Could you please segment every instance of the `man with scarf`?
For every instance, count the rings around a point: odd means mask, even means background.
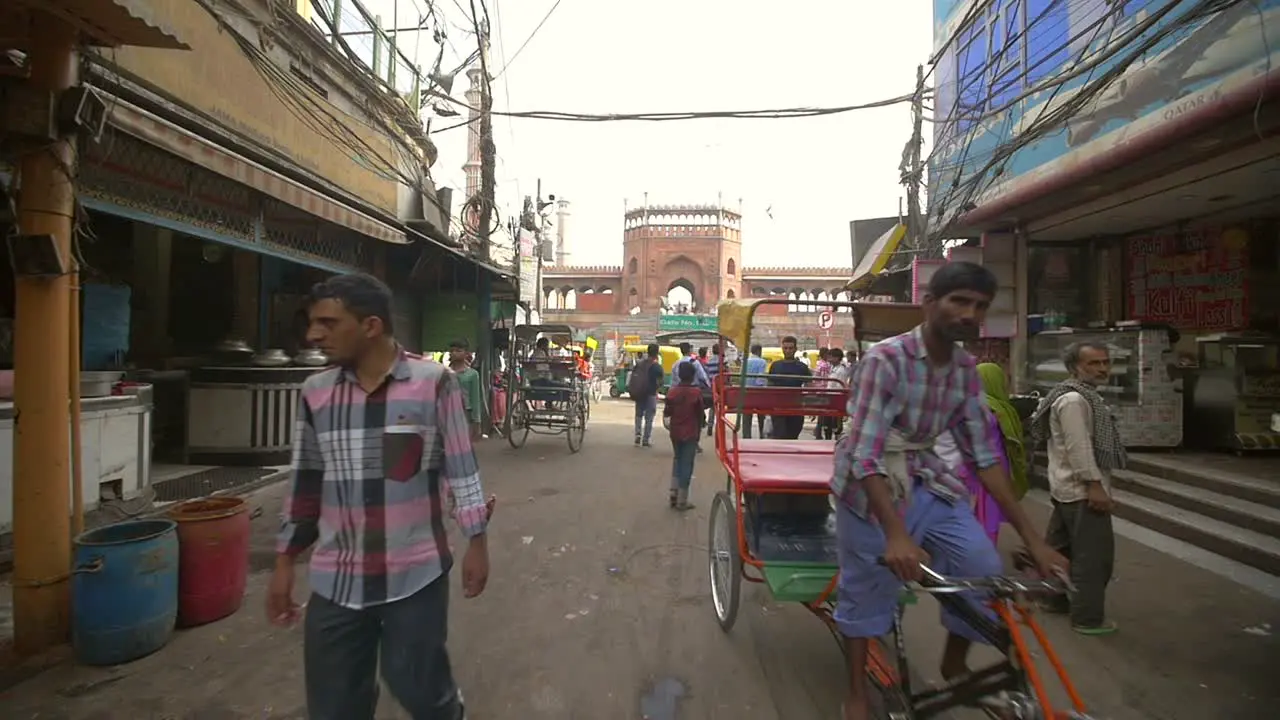
[[[943,575],[969,577],[1002,574],[1002,560],[970,509],[965,485],[933,450],[940,435],[953,433],[961,455],[976,466],[981,485],[994,497],[1002,513],[1027,544],[1029,553],[1041,572],[1052,577],[1065,569],[1068,561],[1047,545],[1018,503],[988,422],[987,403],[974,357],[956,345],[961,340],[976,337],[999,285],[991,270],[970,262],[950,262],[940,267],[930,280],[923,304],[924,324],[870,348],[853,375],[849,402],[850,432],[836,447],[831,490],[835,498],[840,571],[834,620],[845,642],[850,682],[843,720],[868,720],[870,705],[866,668],[868,640],[888,633],[899,603],[900,580],[919,580],[922,562]],[[942,622],[949,632],[939,674],[952,681],[968,673],[967,657],[971,642],[983,640],[963,619],[944,611]],[[980,597],[968,597],[982,613]]]
[[[1111,472],[1125,467],[1128,458],[1112,412],[1097,389],[1110,381],[1110,358],[1106,345],[1081,342],[1066,346],[1062,359],[1071,377],[1055,386],[1041,402],[1031,420],[1033,448],[1047,440],[1048,472],[1053,509],[1046,537],[1048,543],[1071,560],[1071,579],[1076,588],[1068,603],[1046,604],[1046,609],[1070,614],[1073,629],[1084,635],[1103,635],[1113,633],[1117,627],[1105,617],[1105,592],[1112,575],[1114,562],[1114,537],[1112,523]]]

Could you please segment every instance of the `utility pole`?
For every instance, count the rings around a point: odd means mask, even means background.
[[[79,359],[73,358],[70,343],[71,274],[52,277],[15,277],[14,391],[13,530],[14,562],[13,593],[14,643],[19,654],[33,654],[64,642],[69,638],[71,547],[69,460],[69,376]],[[19,167],[18,225],[24,235],[48,235],[68,268],[74,267],[72,239],[75,210],[76,149],[74,136],[61,128],[52,143],[22,155]],[[51,13],[36,12],[31,15],[32,42],[28,48],[31,90],[58,97],[78,83],[77,30]]]
[[[900,170],[903,184],[907,186],[907,239],[908,249],[919,250],[927,241],[926,217],[921,212],[920,192],[922,184],[923,108],[925,89],[925,78],[923,64],[917,67],[917,85],[912,101],[913,133],[904,151]]]
[[[480,242],[482,259],[489,261],[491,253],[490,245],[496,190],[496,149],[493,138],[492,121],[492,79],[488,67],[489,28],[485,25],[479,36],[479,60],[483,81],[481,85],[480,132],[481,168],[480,206],[478,236]]]

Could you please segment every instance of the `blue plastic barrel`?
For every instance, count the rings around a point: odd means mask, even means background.
[[[165,518],[118,523],[84,533],[76,539],[72,587],[72,638],[75,655],[80,662],[90,665],[114,665],[138,659],[162,648],[173,634],[178,608],[179,547],[176,523]]]

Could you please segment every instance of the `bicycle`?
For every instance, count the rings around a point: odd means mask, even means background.
[[[977,707],[1002,720],[1091,720],[1084,703],[1057,654],[1033,614],[1029,599],[1034,596],[1060,595],[1071,589],[1066,581],[998,576],[974,578],[946,578],[922,564],[923,581],[909,584],[903,602],[899,602],[891,632],[897,663],[890,662],[882,639],[869,644],[866,673],[872,685],[880,695],[889,720],[923,720],[957,707]],[[903,630],[904,610],[914,592],[929,593],[1004,655],[1003,660],[938,687],[913,692]],[[1023,625],[1033,635],[1070,700],[1070,709],[1056,709],[1050,698],[1023,631]],[[995,621],[983,615],[959,594],[975,591],[988,594],[987,605],[995,612]],[[1014,564],[1020,572],[1028,567],[1027,558],[1018,556]]]

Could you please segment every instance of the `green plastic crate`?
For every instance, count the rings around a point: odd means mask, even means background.
[[[836,565],[805,563],[769,563],[764,568],[764,578],[775,601],[809,603],[817,599],[824,591],[834,575],[839,571]],[[900,596],[900,602],[906,605],[914,605],[917,600],[915,593],[905,587]],[[833,590],[829,599],[834,600],[835,591]]]
[[[811,602],[820,596],[838,571],[838,566],[813,563],[769,563],[764,568],[764,578],[775,600],[781,602]]]

